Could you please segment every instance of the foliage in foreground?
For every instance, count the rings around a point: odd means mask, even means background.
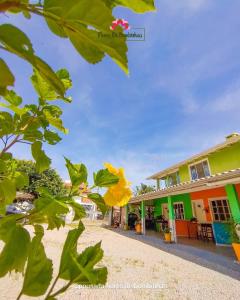
[[[0,155],[0,233],[0,239],[4,244],[0,256],[0,278],[13,271],[20,272],[25,276],[22,288],[17,299],[24,295],[38,297],[45,294],[45,299],[53,300],[67,289],[71,284],[105,284],[107,277],[107,268],[97,266],[103,255],[100,243],[87,248],[82,252],[78,254],[77,247],[78,240],[84,229],[81,219],[85,216],[85,211],[79,204],[74,201],[74,196],[79,194],[80,185],[88,186],[88,173],[85,164],[74,164],[65,157],[66,165],[72,185],[67,195],[55,195],[45,188],[37,189],[39,196],[35,202],[34,209],[27,214],[5,216],[6,205],[12,203],[16,196],[16,191],[29,184],[29,178],[26,173],[19,170],[11,153],[12,147],[22,143],[29,144],[32,155],[36,163],[36,171],[42,173],[50,167],[51,160],[46,154],[43,148],[44,142],[55,146],[61,139],[60,133],[66,134],[68,130],[64,127],[61,117],[63,111],[54,100],[62,100],[69,104],[72,99],[65,94],[72,84],[69,74],[65,69],[54,72],[49,65],[37,56],[30,40],[19,28],[10,24],[1,24],[0,29],[0,49],[21,58],[32,65],[33,71],[31,81],[38,95],[36,103],[24,105],[21,97],[11,88],[15,83],[15,76],[4,60],[0,57],[0,105],[3,109],[0,113],[0,135],[3,145]],[[99,31],[106,34],[111,33],[109,28],[113,19],[112,10],[117,5],[125,6],[139,13],[154,10],[153,0],[91,0],[47,0],[38,2],[25,0],[0,0],[0,16],[9,13],[22,13],[29,20],[32,14],[43,16],[50,30],[60,37],[69,39],[78,52],[90,63],[98,63],[107,53],[127,74],[127,52],[126,39],[103,38],[99,40]],[[114,168],[108,163],[105,168],[93,174],[93,180],[94,184],[88,197],[94,201],[104,214],[110,205],[125,205],[131,196],[128,182],[125,178],[123,170]],[[62,252],[58,273],[51,286],[53,271],[52,261],[48,258],[42,241],[46,224],[48,230],[58,229],[65,224],[64,218],[70,208],[74,210],[74,221],[78,221],[78,228],[69,231]],[[59,279],[65,280],[65,285],[56,292],[55,285]],[[105,188],[106,192],[103,196],[93,190],[95,188]],[[34,237],[30,236],[26,224],[34,227]]]

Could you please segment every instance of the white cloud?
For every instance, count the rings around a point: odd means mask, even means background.
[[[177,3],[181,6],[185,8],[187,8],[193,11],[196,11],[205,7],[206,7],[209,2],[209,0],[180,0],[182,1],[177,1]],[[176,1],[175,2],[176,4]]]
[[[213,112],[223,112],[221,113],[228,112],[235,112],[239,113],[240,107],[240,87],[234,87],[236,88],[230,87],[225,93],[210,104],[210,107]]]
[[[173,12],[186,12],[195,13],[207,7],[212,1],[206,0],[177,0],[179,1],[171,0],[164,0],[163,3],[169,7]]]

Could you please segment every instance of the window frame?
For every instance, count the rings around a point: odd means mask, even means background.
[[[180,201],[176,202],[173,203],[174,217],[175,220],[185,220],[185,211],[184,202]],[[176,203],[177,205],[181,204],[183,207],[183,218],[176,218],[175,209],[174,207]]]
[[[167,175],[167,181],[166,179],[167,183],[167,186],[168,188],[176,185],[180,184],[181,180],[180,179],[179,169],[175,170],[177,171],[171,173]],[[174,176],[175,174],[176,184],[174,184],[170,185],[169,183],[169,179],[170,175],[172,178],[173,174]]]
[[[202,178],[206,178],[207,176],[195,179],[192,179],[191,167],[204,162],[205,161],[207,161],[209,171],[210,175],[209,176],[213,175],[212,174],[209,161],[208,157],[203,159],[202,159],[188,165],[188,169],[190,178],[190,181],[198,180]]]
[[[210,211],[212,220],[212,222],[223,223],[228,223],[232,217],[231,206],[230,208],[229,199],[226,197],[219,197],[215,198],[211,198],[207,199],[209,200]],[[225,201],[223,200],[227,201],[227,205],[229,213],[229,217],[230,216],[228,220],[227,219],[225,220],[220,220],[220,217],[219,220],[216,220],[214,214],[212,202],[215,201],[215,202],[218,201]],[[226,219],[226,214],[224,210],[224,213],[223,213]],[[219,217],[219,212],[218,215]]]

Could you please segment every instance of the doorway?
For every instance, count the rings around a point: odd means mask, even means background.
[[[163,203],[162,206],[162,215],[164,216],[165,220],[169,220],[169,216],[168,203]]]
[[[206,214],[204,208],[204,203],[202,199],[198,199],[200,200],[196,200],[192,201],[193,213],[199,223],[206,223],[207,219],[206,221]]]

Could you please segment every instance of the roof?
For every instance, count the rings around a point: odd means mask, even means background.
[[[16,194],[16,198],[14,198],[18,201],[33,201],[35,197],[34,195],[29,193],[23,192],[17,192]]]
[[[240,183],[240,168],[221,173],[195,180],[182,183],[166,188],[159,190],[140,195],[135,197],[130,200],[129,204],[133,203],[137,203],[144,200],[151,200],[178,194],[204,190],[205,189],[210,189],[215,187],[224,186],[229,183]]]
[[[236,133],[233,133],[226,137],[226,141],[208,149],[185,160],[170,167],[152,175],[146,179],[157,179],[161,178],[178,170],[179,167],[192,162],[201,158],[205,157],[214,152],[218,151],[222,149],[230,146],[240,141],[240,134]]]

